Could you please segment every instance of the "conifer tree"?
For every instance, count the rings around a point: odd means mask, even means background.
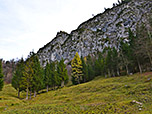
[[[60,84],[61,82],[61,87],[63,87],[66,81],[67,83],[68,80],[68,76],[66,66],[64,63],[63,57],[58,64],[57,67],[57,72],[60,80],[61,80]]]
[[[12,85],[18,92],[18,98],[20,98],[20,92],[26,89],[24,87],[22,84],[22,80],[24,69],[24,61],[22,57],[21,60],[18,61],[15,72],[14,72],[12,80]]]
[[[113,64],[113,68],[114,72],[116,72],[118,76],[120,75],[119,70],[119,58],[117,50],[114,48],[113,48],[112,52]]]
[[[91,81],[94,77],[94,73],[95,75],[94,69],[93,69],[91,64],[89,64],[87,65],[88,73],[88,80]]]
[[[82,74],[83,82],[89,81],[88,80],[88,71],[86,62],[83,57],[81,57],[82,65],[82,72],[83,76]]]
[[[44,74],[44,82],[48,93],[49,85],[50,87],[52,82],[51,77],[51,71],[50,64],[48,62],[45,67]]]
[[[111,49],[106,50],[109,52],[107,52],[106,61],[106,66],[109,77],[111,77],[112,63],[112,53]]]
[[[35,55],[34,54],[33,61],[33,72],[34,70],[33,74],[32,89],[34,93],[34,97],[36,97],[36,93],[43,88],[43,80],[44,78],[43,73],[43,69],[41,68],[39,60],[37,56]]]
[[[97,76],[102,75],[102,77],[105,73],[105,62],[104,58],[102,54],[104,53],[102,52],[103,53],[99,52],[98,57],[95,62],[95,67],[94,65],[95,71],[95,75]]]
[[[95,66],[94,64],[95,72],[95,76],[99,76],[101,73],[101,64],[99,58],[95,60]]]
[[[0,60],[0,91],[1,91],[4,85],[3,78],[4,76],[3,75],[2,64],[2,60]]]
[[[140,33],[144,32],[140,30],[142,29],[138,29],[140,28],[137,24],[136,35],[135,37],[130,29],[129,30],[129,38],[130,42],[129,42],[131,49],[132,52],[134,56],[133,55],[134,59],[134,63],[137,63],[140,73],[142,73],[141,61],[142,62],[143,62],[143,58],[146,56],[143,56],[143,54],[141,50],[142,50],[141,45],[143,45],[142,42],[147,39],[140,38]],[[147,50],[144,50],[144,54],[146,51]],[[142,40],[143,41],[139,41],[141,40],[142,39]]]
[[[101,68],[100,66],[101,74],[103,77],[105,74],[105,70],[106,72],[105,67],[105,61],[103,57],[100,61],[101,66],[100,64]]]
[[[50,83],[53,88],[55,89],[55,86],[59,86],[60,82],[60,78],[57,74],[57,71],[55,62],[51,62],[50,65],[50,69],[51,73],[50,71],[51,77],[51,83]]]
[[[71,62],[72,70],[72,76],[75,82],[76,81],[79,85],[80,83],[80,82],[82,79],[82,62],[79,56],[78,52],[76,52],[75,56]]]
[[[135,42],[134,45],[134,54],[136,55],[136,59],[138,64],[139,70],[140,68],[140,73],[142,73],[142,66],[148,67],[149,65],[151,68],[152,64],[152,47],[151,38],[147,28],[146,28],[144,23],[141,24],[143,25],[137,25],[137,31],[135,39],[137,39],[133,42]],[[145,65],[146,64],[148,65]]]
[[[95,73],[94,64],[91,56],[89,55],[87,58],[87,62],[88,76],[88,81],[92,80],[95,76]]]
[[[26,88],[26,93],[27,91],[26,95],[26,99],[28,99],[28,94],[30,89],[30,100],[31,98],[32,87],[33,75],[34,72],[33,67],[33,62],[32,58],[33,60],[32,55],[34,53],[30,53],[30,55],[28,59],[26,61],[25,65],[22,79],[22,83]]]
[[[124,43],[122,40],[120,43],[121,44],[120,49],[121,52],[119,53],[121,53],[122,61],[126,69],[127,73],[128,75],[129,73],[129,65],[132,61],[131,62],[131,57],[132,53],[131,55],[130,45],[128,43]]]

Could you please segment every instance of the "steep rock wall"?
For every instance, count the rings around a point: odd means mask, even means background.
[[[74,56],[76,52],[78,52],[80,56],[86,56],[89,54],[94,54],[98,52],[102,52],[105,47],[113,47],[118,48],[119,46],[119,42],[120,38],[127,42],[128,40],[128,29],[130,28],[135,35],[136,31],[136,28],[137,24],[139,25],[143,23],[144,24],[148,27],[148,24],[147,17],[152,14],[152,1],[150,0],[133,0],[130,2],[126,3],[117,5],[110,9],[108,9],[103,13],[97,15],[85,22],[80,25],[77,29],[73,31],[69,34],[65,32],[61,31],[58,33],[54,39],[38,51],[38,55],[41,63],[41,65],[45,66],[47,62],[48,61],[52,61],[59,60],[62,58],[66,60],[66,62],[71,61]]]

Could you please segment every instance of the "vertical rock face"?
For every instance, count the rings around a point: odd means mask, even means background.
[[[65,60],[65,58],[62,54],[63,52],[62,47],[69,36],[69,34],[63,31],[59,31],[61,32],[58,32],[55,38],[50,42],[43,47],[44,48],[39,49],[38,53],[37,53],[39,57],[41,65],[45,66],[47,62],[51,61],[60,60],[61,60],[62,56]]]
[[[62,58],[68,61],[70,61],[74,56],[76,52],[78,52],[80,56],[86,56],[89,54],[94,54],[98,52],[102,52],[105,47],[114,47],[117,49],[119,46],[119,40],[123,38],[126,43],[128,40],[128,29],[130,28],[135,35],[136,31],[136,27],[138,23],[138,25],[144,24],[148,29],[149,26],[148,19],[152,14],[152,1],[150,0],[130,0],[132,1],[126,3],[122,3],[110,9],[108,9],[103,13],[99,14],[94,17],[83,23],[75,30],[68,34],[67,33],[62,31],[58,33],[54,39],[43,47],[43,48],[39,49],[38,54],[41,64],[41,65],[45,66],[47,62],[48,61],[52,61],[59,60]]]

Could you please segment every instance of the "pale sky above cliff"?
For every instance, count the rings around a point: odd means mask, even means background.
[[[101,13],[104,11],[104,7],[107,8],[111,8],[113,4],[117,2],[117,0],[0,0],[0,58],[2,58],[5,60],[9,60],[14,58],[14,59],[23,57],[26,58],[30,51],[34,50],[34,52],[37,52],[39,48],[43,47],[45,44],[49,42],[56,36],[57,32],[61,30],[69,33],[73,30],[77,28],[81,23],[89,19],[90,18],[92,18],[92,14],[97,15],[95,14]]]

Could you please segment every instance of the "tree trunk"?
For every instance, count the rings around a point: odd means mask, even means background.
[[[118,67],[117,70],[117,75],[120,76],[119,69]]]
[[[20,98],[20,90],[18,90],[18,98]]]
[[[137,61],[140,72],[141,73],[142,73],[142,69],[139,61],[138,62],[138,58]]]
[[[47,90],[48,93],[48,90],[49,86],[47,84],[47,88],[46,86]]]
[[[129,74],[128,65],[125,65],[127,73],[128,76]]]
[[[152,60],[149,52],[147,50],[147,54],[149,58],[150,62],[151,66],[152,64]]]
[[[105,78],[107,78],[107,74],[105,74]]]
[[[146,48],[147,50],[147,54],[150,60],[151,65],[152,67],[152,60],[150,52],[149,53],[148,48]],[[150,33],[150,31],[148,31],[148,35],[150,39],[151,44],[152,43],[151,38],[152,40],[152,37]]]
[[[27,88],[26,98],[28,101],[28,86]]]
[[[36,97],[36,91],[34,89],[34,97]]]
[[[78,77],[78,84],[80,84],[80,81]]]
[[[30,98],[31,100],[32,91],[30,89]]]
[[[55,90],[55,83],[53,86],[53,90]]]
[[[85,84],[86,80],[84,75],[83,81]]]
[[[61,82],[61,87],[64,87],[64,81]]]
[[[115,74],[113,69],[112,72],[113,77],[115,77]]]
[[[111,74],[109,69],[108,68],[108,74],[110,78],[111,76]]]

